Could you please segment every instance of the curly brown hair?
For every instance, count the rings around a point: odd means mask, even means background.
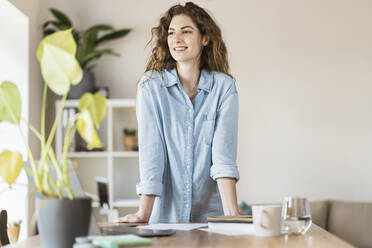
[[[222,38],[221,31],[220,29],[210,15],[202,8],[192,2],[188,2],[183,6],[179,4],[173,6],[160,18],[158,26],[152,28],[152,36],[147,45],[152,44],[153,48],[148,62],[147,63],[145,72],[147,71],[154,70],[159,72],[165,69],[172,69],[176,67],[176,62],[171,55],[169,49],[167,40],[168,36],[168,29],[172,19],[175,16],[183,14],[190,17],[199,30],[202,36],[207,35],[209,39],[208,45],[203,48],[200,60],[200,69],[204,69],[211,71],[221,72],[229,75],[229,68],[227,51],[226,46]]]

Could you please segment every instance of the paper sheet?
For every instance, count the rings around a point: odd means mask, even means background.
[[[252,224],[249,229],[243,230],[212,230],[208,228],[203,228],[199,229],[199,230],[216,233],[219,234],[231,236],[244,235],[255,235],[254,227]]]
[[[202,227],[206,227],[209,225],[206,223],[179,223],[175,224],[167,223],[158,223],[156,224],[152,224],[145,226],[137,226],[137,228],[146,229],[160,230],[169,229],[187,231],[201,228]]]

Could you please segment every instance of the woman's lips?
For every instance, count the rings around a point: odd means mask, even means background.
[[[178,52],[182,52],[186,50],[188,48],[186,47],[176,47],[175,46],[174,51]]]

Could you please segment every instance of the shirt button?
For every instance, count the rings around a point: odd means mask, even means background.
[[[188,185],[186,185],[187,190],[190,186]]]
[[[188,112],[191,113],[193,111],[190,109],[188,109]]]
[[[185,207],[188,208],[190,206],[187,204],[185,204]]]
[[[190,167],[190,165],[185,166],[189,169]]]
[[[192,126],[190,125],[187,127],[190,129],[192,129]]]
[[[189,146],[188,144],[187,149],[190,149],[190,145]]]

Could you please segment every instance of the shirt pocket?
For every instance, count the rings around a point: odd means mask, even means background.
[[[207,145],[211,145],[213,140],[214,132],[215,127],[216,117],[215,113],[211,114],[203,114],[203,135],[204,143]]]

